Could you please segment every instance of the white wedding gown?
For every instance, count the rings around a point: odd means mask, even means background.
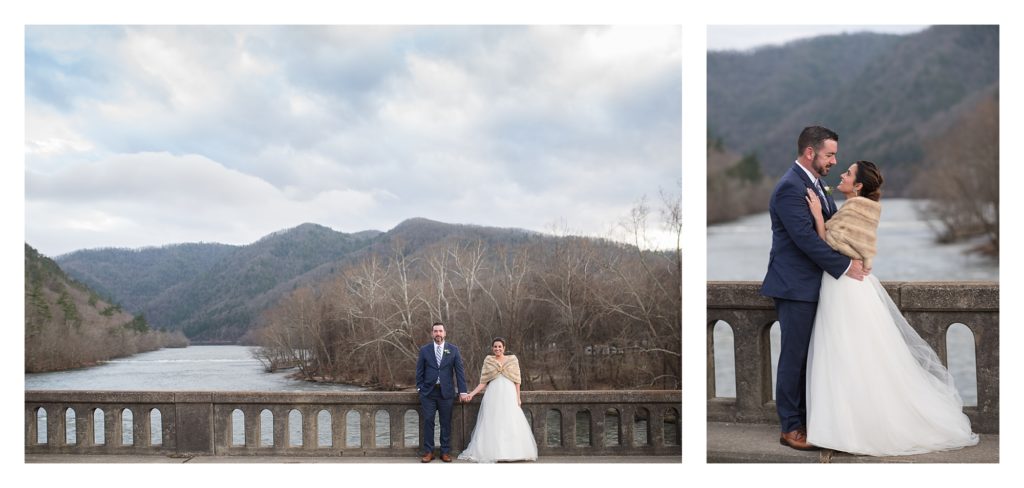
[[[530,426],[517,401],[515,384],[503,375],[499,375],[488,384],[485,390],[470,443],[457,458],[477,462],[513,461],[528,460],[537,460],[537,446]]]
[[[977,444],[978,436],[972,432],[969,419],[962,411],[962,402],[951,377],[934,352],[908,324],[874,275],[858,281],[844,275],[838,280],[824,272],[819,301],[810,344],[807,369],[807,441],[816,446],[850,453],[877,456],[905,455],[960,448]]]

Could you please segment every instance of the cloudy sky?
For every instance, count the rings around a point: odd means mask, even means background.
[[[644,196],[657,203],[661,189],[678,196],[680,180],[680,28],[430,27],[116,27],[32,26],[25,28],[25,241],[49,256],[100,246],[134,247],[198,241],[246,244],[274,231],[313,221],[341,231],[388,230],[406,218],[423,217],[442,221],[549,231],[555,226],[577,233],[604,235]]]
[[[906,34],[920,31],[926,28],[926,25],[714,25],[708,27],[707,46],[709,50],[747,50],[770,45],[781,45],[794,40],[825,35],[832,35],[844,33],[871,32],[898,34]]]

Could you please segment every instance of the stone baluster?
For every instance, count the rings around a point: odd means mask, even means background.
[[[302,448],[308,451],[312,451],[318,448],[317,414],[320,409],[316,406],[308,406],[299,410],[302,415]]]
[[[374,421],[372,407],[363,405],[356,406],[360,419],[360,446],[363,450],[375,448],[375,423]]]
[[[332,440],[333,448],[340,451],[344,451],[347,447],[347,420],[346,422],[347,410],[342,406],[335,406],[330,409],[332,425]]]
[[[82,448],[88,448],[94,446],[94,435],[92,409],[85,406],[80,406],[76,413],[76,444]]]

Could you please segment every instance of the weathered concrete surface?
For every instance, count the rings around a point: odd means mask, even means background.
[[[760,281],[713,281],[707,283],[707,420],[714,422],[740,422],[773,424],[777,417],[772,399],[770,328],[777,318],[772,301],[760,295]],[[999,330],[999,284],[994,282],[884,282],[883,285],[908,322],[944,362],[947,356],[946,339],[948,328],[955,323],[964,324],[974,336],[977,385],[977,405],[964,408],[976,433],[999,434],[1000,335]],[[718,398],[715,394],[713,327],[720,320],[728,324],[734,335],[735,378],[736,398]]]
[[[406,446],[406,414],[419,414],[419,399],[415,392],[116,392],[91,391],[25,391],[25,453],[33,455],[58,454],[132,456],[138,455],[211,456],[353,457],[415,457],[417,446]],[[555,439],[538,445],[540,456],[681,456],[679,417],[682,391],[523,391],[523,408],[531,421],[535,439]],[[453,410],[452,448],[457,451],[468,444],[480,402],[456,404]],[[348,446],[348,415],[354,412],[359,415],[359,447]],[[292,411],[300,413],[302,442],[291,446],[289,425]],[[382,412],[387,415],[390,440],[378,443],[376,416]],[[272,445],[262,445],[262,411],[271,412]],[[123,443],[121,426],[127,410],[132,412],[134,435],[131,442]],[[243,414],[244,439],[241,446],[235,444],[233,412],[237,410]],[[103,415],[106,443],[93,443],[95,415]],[[65,417],[74,410],[77,438],[67,443]],[[318,446],[319,427],[329,428],[332,441],[327,448]],[[38,414],[46,410],[45,441],[39,442]],[[161,443],[151,444],[151,430],[162,429]],[[323,412],[329,417],[327,426],[318,425]],[[160,423],[153,423],[151,411],[160,412]],[[415,435],[421,437],[421,426],[417,422]]]
[[[707,427],[707,463],[820,463],[824,462],[839,463],[999,463],[999,434],[981,434],[979,445],[957,450],[909,456],[885,457],[857,456],[844,453],[824,450],[818,451],[799,451],[780,445],[778,441],[779,434],[776,424],[745,424],[708,422]],[[831,459],[826,459],[831,452]]]
[[[419,457],[316,457],[290,458],[276,456],[215,456],[173,457],[157,455],[145,456],[93,455],[30,454],[25,456],[25,463],[73,463],[77,464],[110,463],[130,464],[135,463],[188,464],[261,463],[281,463],[285,464],[302,463],[354,463],[377,464],[420,464]],[[576,464],[651,463],[681,463],[681,457],[667,456],[539,456],[537,463],[550,464],[572,463]],[[456,460],[452,463],[471,464],[467,461]],[[438,459],[432,464],[443,464]]]

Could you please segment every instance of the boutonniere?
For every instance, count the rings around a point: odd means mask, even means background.
[[[824,191],[826,195],[827,196],[831,196],[833,192],[833,187],[832,187],[828,185],[824,185]]]
[[[445,348],[443,352],[445,354],[450,354],[450,350],[447,348]]]

